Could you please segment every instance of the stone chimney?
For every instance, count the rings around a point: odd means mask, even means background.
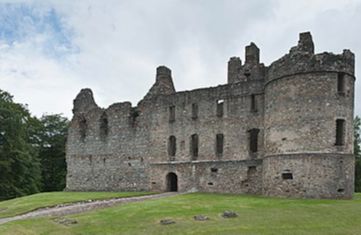
[[[255,65],[259,64],[260,58],[259,59],[260,54],[260,50],[259,49],[256,45],[255,43],[251,42],[251,44],[245,48],[245,64],[254,65]]]

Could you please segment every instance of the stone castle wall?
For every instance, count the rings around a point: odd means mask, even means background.
[[[228,64],[228,83],[220,86],[189,91],[177,92],[174,87],[170,70],[164,66],[157,67],[156,81],[144,98],[134,107],[128,102],[114,104],[105,110],[97,106],[89,89],[83,89],[74,101],[74,115],[69,132],[67,147],[67,161],[68,167],[67,190],[150,191],[163,191],[174,190],[187,191],[220,192],[262,194],[276,196],[285,196],[323,198],[350,198],[353,191],[353,139],[354,57],[350,51],[346,50],[340,56],[328,53],[315,54],[312,39],[310,33],[303,33],[297,46],[291,49],[288,54],[267,67],[260,63],[259,50],[253,42],[246,49],[246,59],[244,65],[238,57],[232,57]],[[342,144],[335,145],[337,120],[344,120],[343,127]],[[194,141],[198,143],[196,155]]]

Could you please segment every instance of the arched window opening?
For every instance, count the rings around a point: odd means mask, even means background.
[[[171,158],[169,159],[174,160],[174,156],[176,155],[176,137],[174,136],[170,136],[168,140],[168,154]]]
[[[217,134],[216,137],[216,155],[219,157],[223,155],[224,141],[224,135],[222,134]]]
[[[199,139],[197,134],[193,134],[191,137],[191,152],[192,160],[197,160],[198,156],[198,151],[199,151],[198,147],[199,143]]]
[[[343,119],[337,119],[336,122],[336,141],[335,145],[340,146],[344,145],[345,141],[345,120]]]
[[[103,140],[104,139],[107,137],[109,129],[108,126],[108,118],[106,113],[104,112],[101,117],[100,120],[100,136]]]
[[[258,152],[258,139],[259,129],[254,128],[248,131],[249,133],[249,149],[251,153],[255,153]]]
[[[224,101],[223,99],[219,99],[218,101],[217,99],[217,117],[223,117],[224,111]]]
[[[86,137],[88,125],[87,126],[87,122],[84,116],[81,116],[79,119],[79,132],[81,141],[84,141]]]

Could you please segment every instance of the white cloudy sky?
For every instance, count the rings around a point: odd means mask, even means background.
[[[187,90],[201,87],[214,86],[226,82],[226,66],[229,56],[244,56],[244,46],[253,41],[261,48],[261,60],[267,65],[288,52],[289,48],[297,43],[299,31],[312,31],[317,52],[330,51],[340,54],[344,48],[352,50],[357,56],[361,55],[361,0],[304,0],[300,1],[280,0],[146,0],[78,0],[44,0],[40,1],[0,0],[0,89],[8,91],[15,96],[15,101],[28,104],[30,111],[37,116],[47,113],[62,113],[71,118],[72,101],[81,88],[88,87],[93,90],[97,103],[104,108],[112,103],[129,100],[135,105],[145,94],[155,80],[155,67],[164,64],[172,69],[174,82],[177,90]],[[360,115],[361,87],[357,82],[356,91],[356,113]],[[360,64],[357,59],[356,68],[356,76],[360,71]]]

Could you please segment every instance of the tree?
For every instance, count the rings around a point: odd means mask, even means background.
[[[40,120],[40,124],[37,129],[37,136],[39,148],[39,157],[41,161],[42,179],[42,191],[59,191],[64,189],[65,185],[66,169],[65,154],[65,150],[66,136],[69,122],[68,119],[58,114],[53,115],[43,115]]]
[[[29,130],[32,130],[32,123],[36,122],[36,119],[32,118],[26,107],[13,101],[13,97],[7,92],[0,90],[0,199],[11,198],[38,192],[40,188],[40,167],[39,160],[37,157],[37,149],[32,144],[32,136]]]
[[[356,116],[354,120],[354,145],[355,165],[355,191],[357,192],[361,192],[361,148],[360,150],[361,138],[360,134],[361,132],[361,120],[359,116]]]

